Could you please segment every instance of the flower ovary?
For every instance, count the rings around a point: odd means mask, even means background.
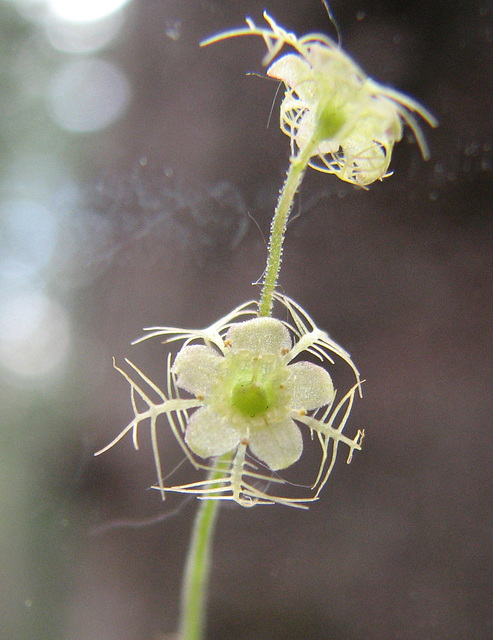
[[[327,140],[333,138],[345,123],[346,118],[343,111],[340,107],[334,106],[332,102],[327,102],[319,111],[317,119],[316,135],[321,140]]]
[[[231,400],[232,404],[239,412],[248,417],[255,417],[266,412],[269,407],[267,395],[262,386],[255,382],[247,383],[240,382],[235,385],[231,394]]]

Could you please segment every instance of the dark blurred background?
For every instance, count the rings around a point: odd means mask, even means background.
[[[129,347],[147,325],[204,327],[259,291],[250,285],[262,275],[269,222],[288,161],[289,141],[277,128],[277,103],[268,125],[276,84],[246,72],[261,73],[262,39],[243,37],[200,50],[197,43],[207,35],[242,24],[247,13],[260,23],[264,8],[282,25],[300,35],[314,30],[337,36],[320,0],[131,0],[127,1],[5,0],[0,3],[0,370],[1,438],[0,445],[1,637],[10,640],[164,640],[176,629],[180,576],[196,503],[177,496],[162,504],[158,493],[147,490],[156,480],[147,431],[141,430],[141,452],[135,452],[129,437],[101,458],[93,457],[132,417],[127,384],[112,368],[111,356],[132,358],[153,380],[164,382],[166,349],[155,343]],[[392,164],[395,175],[365,191],[309,171],[289,229],[280,285],[350,352],[367,382],[347,426],[348,435],[365,428],[364,450],[347,467],[342,456],[319,501],[304,512],[278,506],[249,509],[228,505],[220,512],[210,593],[209,640],[486,640],[493,637],[492,500],[492,167],[493,6],[488,0],[333,0],[331,7],[347,50],[372,77],[420,99],[440,120],[440,128],[426,131],[433,157],[425,164],[409,135],[396,147]],[[163,464],[169,472],[182,460],[170,434],[162,429]]]

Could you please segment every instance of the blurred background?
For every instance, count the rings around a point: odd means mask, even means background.
[[[242,24],[247,13],[260,23],[263,8],[296,34],[318,31],[338,37],[320,0],[3,0],[0,4],[0,546],[0,636],[9,640],[164,640],[176,629],[181,571],[196,503],[176,495],[163,504],[157,492],[147,490],[156,480],[147,431],[141,430],[141,452],[134,452],[130,437],[99,459],[92,454],[111,440],[132,417],[127,384],[111,366],[128,356],[156,382],[164,383],[166,349],[156,342],[130,347],[146,325],[204,327],[259,291],[250,285],[262,275],[270,217],[287,167],[289,143],[278,127],[278,98],[268,123],[277,84],[259,77],[264,46],[260,38],[236,39],[201,50],[197,42],[210,34]],[[222,509],[217,533],[210,596],[209,639],[224,640],[485,640],[493,636],[492,495],[492,172],[493,7],[488,0],[335,0],[330,4],[346,49],[372,77],[420,99],[440,120],[440,128],[426,131],[433,157],[425,164],[409,134],[393,153],[393,176],[365,191],[309,171],[289,227],[281,283],[283,291],[303,305],[321,327],[350,352],[367,382],[346,428],[349,435],[365,428],[364,450],[346,467],[342,454],[320,500],[305,512],[277,506],[248,510],[229,505]],[[162,428],[163,467],[171,472],[182,460],[170,434]],[[316,449],[306,459],[316,469]]]

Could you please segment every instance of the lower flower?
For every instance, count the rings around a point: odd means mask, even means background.
[[[154,327],[139,341],[158,336],[168,336],[166,342],[183,340],[184,344],[172,363],[168,357],[167,389],[164,393],[134,365],[129,363],[141,380],[136,381],[119,369],[131,385],[134,418],[113,442],[98,453],[108,450],[129,431],[133,432],[134,444],[138,449],[137,429],[144,420],[150,420],[159,489],[164,497],[164,485],[157,439],[157,418],[163,415],[191,463],[198,469],[214,472],[215,477],[183,485],[167,487],[169,491],[195,494],[202,498],[231,499],[245,506],[275,502],[293,506],[300,506],[317,499],[334,465],[339,444],[343,442],[349,449],[348,463],[355,449],[359,449],[364,434],[360,430],[352,440],[342,434],[356,393],[362,387],[359,374],[349,355],[316,326],[305,312],[289,298],[276,294],[276,299],[289,313],[290,321],[283,321],[270,317],[258,317],[255,302],[245,303],[206,330],[190,331],[167,327]],[[319,469],[309,496],[298,498],[271,493],[267,486],[288,483],[273,473],[293,465],[303,453],[303,439],[300,426],[317,436],[322,452]],[[303,353],[312,355],[322,363],[334,364],[336,358],[350,367],[355,382],[338,401],[331,376],[322,366],[300,359]],[[141,386],[143,381],[157,396],[160,402],[153,401]],[[142,411],[137,409],[137,398],[145,402],[146,408]],[[222,472],[217,480],[217,470]]]

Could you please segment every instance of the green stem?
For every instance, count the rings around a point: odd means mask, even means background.
[[[210,570],[212,542],[217,519],[220,500],[202,500],[196,515],[186,562],[181,598],[181,613],[179,629],[179,640],[202,640],[205,630],[207,590]],[[282,249],[287,223],[295,195],[300,185],[316,144],[306,144],[296,158],[292,159],[278,202],[272,222],[266,270],[259,307],[259,316],[271,316],[273,296],[277,283],[282,257]],[[229,453],[219,459],[218,464],[208,477],[212,480],[220,480],[224,475],[222,463],[232,460]]]
[[[273,296],[277,284],[282,258],[283,244],[288,220],[293,204],[294,198],[303,179],[306,168],[316,146],[312,141],[312,144],[306,144],[296,157],[291,160],[286,179],[282,188],[271,225],[267,263],[259,307],[259,316],[270,316],[272,311]]]
[[[211,551],[214,532],[218,514],[220,500],[201,500],[196,514],[185,567],[181,598],[181,610],[178,640],[201,640],[205,631],[207,591],[211,561]],[[224,475],[222,463],[230,458],[229,454],[219,459],[218,464],[214,470],[210,472],[210,480],[220,480]]]

